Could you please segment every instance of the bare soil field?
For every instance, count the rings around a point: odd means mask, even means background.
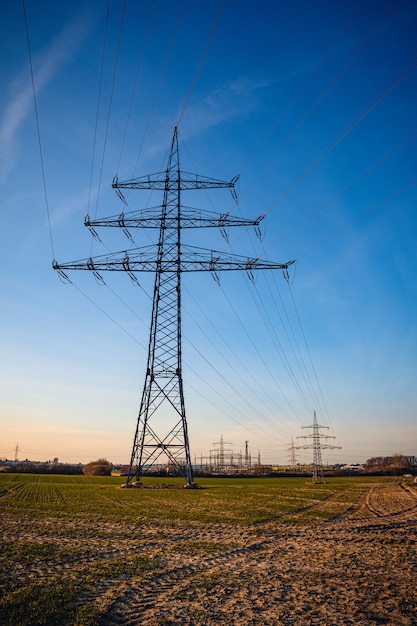
[[[281,507],[279,512],[251,522],[238,523],[225,513],[225,519],[203,520],[192,514],[132,520],[128,494],[117,500],[118,511],[106,516],[101,509],[98,515],[61,510],[56,501],[51,516],[46,501],[42,514],[34,515],[33,511],[5,506],[1,509],[2,555],[0,624],[62,624],[112,626],[213,625],[282,625],[369,626],[373,625],[410,626],[417,624],[417,486],[408,481],[356,483],[298,503],[297,507]],[[4,491],[3,503],[12,497],[12,492]],[[274,496],[266,488],[262,495],[266,499]],[[63,489],[61,495],[68,503],[68,494]],[[277,487],[276,496],[287,497]],[[175,496],[170,496],[170,506],[175,506]],[[187,503],[192,502],[192,495],[186,495]],[[115,506],[109,495],[108,506]]]

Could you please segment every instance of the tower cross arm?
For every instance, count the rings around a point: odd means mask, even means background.
[[[177,229],[178,225],[182,228],[200,228],[215,227],[220,228],[236,226],[258,226],[264,218],[264,214],[254,219],[247,219],[231,215],[228,212],[220,213],[202,210],[190,207],[184,207],[180,215],[176,214],[169,216],[169,225]],[[95,227],[136,228],[161,228],[161,206],[136,211],[128,212],[92,220],[87,214],[84,224],[90,229]]]
[[[249,272],[255,270],[288,270],[289,266],[295,263],[296,259],[283,263],[241,256],[218,251],[204,249],[192,246],[183,246],[181,255],[177,257],[168,255],[159,260],[159,268],[161,272],[185,272],[210,271],[210,272],[240,270],[245,270]],[[156,270],[158,261],[154,245],[124,251],[102,255],[65,263],[59,263],[53,260],[53,269],[58,271],[73,270],[89,270],[94,272],[107,271],[147,272]]]
[[[169,171],[169,173],[165,171],[139,177],[129,180],[123,181],[119,181],[117,177],[113,178],[112,187],[115,189],[133,189],[156,190],[165,190],[168,186],[181,190],[221,188],[235,189],[234,188],[239,176],[235,176],[229,181],[225,181],[186,172],[175,172]]]
[[[181,267],[182,271],[222,271],[245,270],[249,271],[254,270],[267,270],[276,269],[287,270],[289,266],[296,262],[296,259],[283,263],[265,260],[258,258],[252,258],[218,251],[202,249],[191,246],[183,246],[183,251],[181,257]]]
[[[317,433],[315,434],[314,434],[302,436],[297,437],[297,439],[313,439],[316,437],[320,439],[320,440],[325,439],[333,439],[337,438],[334,436],[326,435],[321,433]]]
[[[62,272],[66,270],[89,270],[94,272],[105,271],[124,271],[128,272],[137,271],[155,271],[156,265],[156,256],[154,246],[148,246],[134,249],[130,253],[124,251],[97,256],[64,263],[58,263],[55,259],[52,264],[53,269]]]
[[[342,447],[340,446],[336,446],[328,444],[321,444],[320,442],[320,448],[323,449],[342,449]],[[308,444],[296,446],[296,449],[314,449],[315,445],[314,443],[310,443],[312,444]]]

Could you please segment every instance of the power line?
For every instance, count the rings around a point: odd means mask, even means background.
[[[159,77],[157,86],[147,119],[144,132],[143,133],[137,156],[132,173],[131,179],[135,178],[135,173],[137,168],[143,147],[149,128],[153,113],[162,83],[175,38],[184,4],[185,0],[182,0],[171,35],[164,61]],[[128,190],[126,198],[130,192]]]
[[[417,183],[417,178],[410,183],[405,186],[401,189],[379,203],[370,208],[365,211],[357,218],[348,224],[339,229],[331,235],[325,238],[318,243],[299,255],[298,259],[303,258],[332,239],[336,237],[369,215],[373,212],[379,209],[390,202],[394,199],[410,189]]]
[[[269,251],[286,239],[323,210],[327,208],[339,198],[383,163],[390,157],[406,145],[406,144],[417,136],[417,131],[415,131],[407,137],[382,157],[376,161],[368,168],[328,200],[312,213],[300,222],[267,249]]]
[[[224,0],[212,31],[202,56],[198,67],[195,75],[188,92],[183,106],[181,110],[177,121],[175,126],[179,127],[180,124],[185,111],[188,105],[189,100],[193,91],[204,63],[213,39],[219,24],[226,5],[228,0]]]
[[[187,290],[188,296],[192,298],[195,304],[210,325],[213,332],[217,334],[221,342],[221,348],[214,342],[211,335],[203,329],[194,316],[192,318],[194,322],[205,337],[216,350],[221,358],[225,361],[228,366],[240,379],[246,387],[255,397],[258,403],[262,404],[268,412],[271,410],[269,405],[265,402],[265,398],[267,398],[276,411],[278,407],[275,399],[272,398],[268,389],[263,386],[262,382],[253,376],[251,368],[247,368],[239,356],[230,344],[226,337],[220,332],[218,327],[211,321],[205,311]],[[225,355],[225,347],[229,350],[233,357],[233,361],[241,366],[246,375],[250,377],[251,383],[249,385],[242,374]],[[286,414],[284,410],[280,408],[281,412]],[[234,389],[235,393],[238,394],[238,390]],[[210,365],[212,364],[204,357]]]
[[[26,10],[24,0],[22,0],[22,5],[23,9],[25,26],[30,68],[31,80],[35,114],[37,133],[42,175],[43,186],[47,216],[51,249],[53,259],[55,259],[54,247],[53,242],[51,224],[49,206],[46,183],[44,163],[40,129],[36,93],[35,84],[33,71],[32,58]]]
[[[127,117],[124,130],[120,151],[119,157],[116,169],[116,175],[118,175],[120,165],[123,151],[127,134],[128,127],[133,107],[134,99],[139,76],[142,65],[142,61],[145,47],[147,40],[152,13],[153,8],[154,0],[151,0],[143,39],[140,52],[139,57],[136,74],[132,90],[132,93]]]
[[[102,156],[99,177],[95,212],[95,216],[97,215],[98,207],[104,164],[107,142],[112,107],[118,62],[123,26],[126,3],[126,0],[124,0],[123,3],[120,21],[118,38],[113,73],[109,104],[106,123]],[[93,246],[93,239],[91,243]]]
[[[271,369],[266,362],[263,356],[259,350],[250,334],[245,326],[242,321],[235,308],[228,297],[224,290],[220,287],[224,296],[227,301],[237,320],[242,328],[252,347],[268,373],[278,390],[282,396],[286,401],[289,407],[293,412],[296,417],[297,413],[294,407],[287,397]]]
[[[268,212],[279,203],[289,192],[341,142],[372,112],[393,89],[417,67],[417,55],[411,59],[393,79],[373,98],[368,103],[343,129],[336,137],[333,141],[329,143],[323,151],[319,153],[301,173],[293,179],[293,181],[272,201],[267,209]]]
[[[101,100],[101,94],[103,78],[104,68],[104,63],[106,47],[108,27],[109,11],[110,0],[108,0],[106,13],[103,45],[101,61],[99,84],[98,91],[96,115],[94,133],[92,154],[90,174],[89,188],[87,208],[87,215],[90,210],[91,195],[94,165],[97,136],[98,124]]]
[[[98,304],[89,296],[78,286],[72,281],[69,278],[64,272],[60,271],[58,272],[63,282],[70,284],[85,298],[95,307],[102,313],[124,333],[136,343],[140,346],[145,349],[144,345],[118,322],[111,316]],[[130,309],[126,303],[123,304]],[[122,302],[124,301],[119,298]]]
[[[301,320],[296,304],[292,290],[290,285],[288,285],[289,290],[294,309],[296,314],[296,318],[298,322],[307,352],[316,383],[319,391],[321,400],[325,409],[327,415],[330,421],[329,412],[327,408],[325,400],[317,374],[312,357],[311,352],[308,345],[307,340]]]
[[[334,50],[364,7],[368,0],[363,0],[359,7],[345,25],[342,30],[337,36],[313,70],[308,76],[294,95],[288,104],[280,114],[273,124],[246,161],[243,166],[241,171],[247,168],[248,164],[252,161],[255,156],[281,122],[285,116],[291,109],[300,96]],[[273,159],[277,156],[283,146],[281,146],[271,159],[266,164],[259,173],[249,184],[245,189],[245,193],[250,189],[260,176],[261,172],[265,170]],[[296,129],[303,123],[318,104],[319,101],[317,101],[298,125]],[[337,78],[332,81],[331,86],[333,86],[344,72],[340,72]],[[290,136],[296,132],[293,130]],[[284,143],[290,138],[288,136]],[[328,87],[327,90],[328,91],[332,87]],[[323,99],[324,95],[319,98]]]
[[[292,138],[307,120],[347,70],[359,54],[368,44],[385,22],[401,0],[396,0],[388,11],[372,31],[361,43],[347,62],[314,103],[283,141],[278,148],[270,158],[248,188],[245,189],[245,193],[259,177],[262,172],[266,170],[282,151]],[[362,9],[365,3],[363,3],[345,28],[342,32],[343,35],[350,25]],[[301,91],[305,88],[303,84]],[[336,46],[333,45],[330,51]],[[326,58],[330,52],[325,55]],[[307,81],[309,83],[310,76]],[[277,203],[275,201],[272,206]],[[337,42],[341,37],[340,35]]]
[[[309,404],[295,373],[294,369],[291,364],[286,354],[283,346],[278,336],[274,325],[271,320],[268,312],[264,304],[262,299],[257,292],[255,285],[254,287],[258,297],[256,301],[253,294],[254,293],[250,292],[253,299],[258,310],[260,317],[264,321],[264,326],[267,331],[284,367],[298,394],[307,411],[309,411]],[[280,318],[282,323],[284,321]],[[276,305],[274,298],[273,299],[273,300]]]
[[[256,301],[254,297],[254,293],[250,289],[250,294],[257,308],[266,330],[271,338],[273,344],[277,349],[278,354],[299,396],[308,412],[311,412],[312,409],[304,393],[301,385],[288,358],[276,332],[275,327],[270,318],[268,311],[264,305],[261,297]],[[276,298],[270,288],[268,280],[266,280],[271,298],[274,304],[283,328],[304,381],[310,389],[314,401],[321,405],[317,397],[305,362],[300,349],[289,317],[274,275],[275,293],[279,294],[281,304],[286,316],[287,323],[291,331],[294,342],[298,350],[298,358],[292,342],[288,333],[287,329],[276,302]],[[308,347],[307,340],[301,324],[301,320],[298,315],[299,326],[303,334],[304,342],[310,355],[310,364],[314,367]],[[256,293],[258,293],[254,279],[252,282]],[[314,372],[317,383],[318,381],[316,372]],[[239,203],[238,206],[239,210],[241,215]],[[263,246],[264,254],[266,252]],[[300,364],[300,359],[303,367]]]

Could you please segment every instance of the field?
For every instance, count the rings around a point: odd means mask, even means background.
[[[362,626],[374,625],[411,626],[417,624],[417,486],[408,478],[332,478],[317,486],[303,479],[199,479],[200,490],[166,489],[120,489],[121,478],[3,474],[0,478],[0,514],[2,538],[0,557],[0,624],[5,626],[44,625],[64,626],[167,625],[289,625]]]

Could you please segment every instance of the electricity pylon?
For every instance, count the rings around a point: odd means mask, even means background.
[[[160,190],[164,192],[161,206],[131,212],[92,221],[87,215],[85,224],[97,239],[96,227],[117,227],[123,230],[133,246],[133,240],[128,229],[133,228],[157,229],[159,233],[158,244],[151,245],[67,263],[53,262],[53,267],[64,280],[69,280],[65,270],[90,270],[100,282],[100,271],[124,271],[137,283],[135,272],[153,272],[155,277],[146,373],[126,483],[130,487],[134,476],[139,487],[143,474],[165,457],[175,470],[185,478],[189,487],[194,486],[184,399],[182,367],[181,300],[181,277],[183,272],[210,272],[218,282],[218,271],[246,270],[251,279],[253,270],[280,269],[287,275],[289,267],[295,260],[283,264],[190,246],[181,243],[184,229],[217,227],[227,239],[227,227],[237,226],[258,228],[263,216],[253,220],[186,207],[182,203],[182,191],[228,188],[236,201],[235,184],[238,177],[226,182],[181,171],[180,166],[177,128],[174,128],[166,171],[121,182],[115,177],[112,186],[119,197],[127,207],[122,189]],[[162,414],[158,431],[157,413]]]
[[[290,447],[286,450],[288,450],[290,454],[289,457],[290,467],[294,470],[292,471],[296,471],[297,461],[295,452],[296,448],[293,437],[292,436]]]
[[[312,434],[304,436],[297,437],[297,439],[304,438],[312,438],[314,443],[301,446],[298,446],[298,449],[313,449],[313,467],[312,480],[313,484],[320,483],[324,483],[324,476],[321,451],[322,448],[329,449],[341,449],[340,447],[326,444],[321,444],[321,439],[335,439],[335,437],[320,433],[320,429],[327,428],[330,427],[318,425],[316,414],[314,410],[313,424],[310,426],[304,426],[301,428],[308,428],[312,429]]]

